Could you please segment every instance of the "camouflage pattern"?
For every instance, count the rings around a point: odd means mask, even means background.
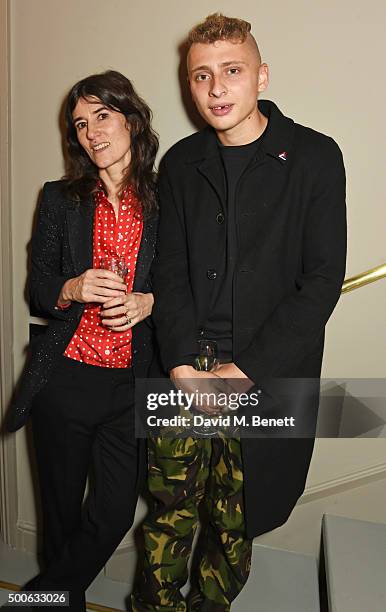
[[[132,597],[132,612],[202,612],[206,610],[214,612],[226,612],[248,578],[250,567],[252,540],[245,538],[243,511],[243,480],[240,441],[235,438],[191,439],[158,438],[149,439],[149,487],[153,503],[143,525],[145,548],[144,566]],[[192,548],[192,544],[199,522],[199,506],[201,501],[200,513],[205,511],[206,519],[200,533],[195,554],[198,561],[192,573],[194,579],[187,603],[179,590],[188,580],[188,562]]]

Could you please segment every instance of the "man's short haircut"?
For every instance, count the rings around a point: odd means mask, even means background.
[[[202,22],[191,29],[188,35],[188,49],[195,43],[205,43],[209,44],[220,40],[224,40],[243,43],[246,39],[251,29],[251,24],[241,19],[228,17],[220,13],[215,13],[210,15]]]

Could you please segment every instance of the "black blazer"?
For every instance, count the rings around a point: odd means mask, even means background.
[[[345,270],[346,240],[345,175],[341,151],[331,138],[298,124],[283,115],[274,103],[264,100],[258,102],[260,111],[270,119],[260,148],[238,182],[236,205],[236,225],[238,241],[238,255],[233,284],[233,333],[234,363],[259,385],[268,377],[315,378],[318,384],[322,360],[325,325],[339,297]],[[177,365],[191,362],[191,355],[197,353],[197,340],[202,334],[225,270],[227,213],[225,179],[215,132],[208,128],[179,142],[166,154],[160,169],[160,225],[156,256],[152,271],[155,300],[153,314],[163,365],[167,371]],[[250,536],[269,530],[285,521],[304,487],[314,440],[242,440],[245,474],[247,528]],[[302,384],[291,408],[297,418],[315,420],[318,404],[318,390],[305,399]]]
[[[80,321],[85,305],[74,302],[67,310],[57,310],[55,306],[62,286],[67,279],[77,276],[92,266],[94,203],[93,198],[79,202],[68,198],[63,180],[44,184],[44,186],[38,213],[37,225],[32,240],[31,272],[29,285],[32,310],[49,319],[49,323],[45,332],[32,339],[29,358],[10,407],[6,426],[11,432],[19,429],[27,420],[31,407],[33,398],[42,388],[48,380],[58,358],[64,352]],[[145,221],[141,243],[137,261],[133,290],[146,293],[151,291],[149,272],[154,253],[157,221],[156,216]],[[133,328],[133,372],[136,377],[146,376],[153,354],[152,325],[148,318]]]

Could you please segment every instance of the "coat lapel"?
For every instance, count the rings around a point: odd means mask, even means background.
[[[144,221],[142,237],[137,259],[133,291],[141,291],[144,287],[149,275],[150,267],[153,259],[155,248],[158,216],[154,216]]]
[[[205,143],[203,148],[195,162],[197,165],[197,170],[209,183],[217,195],[221,208],[224,209],[224,203],[226,200],[226,178],[219,150],[216,136],[213,130],[207,128],[205,131]]]
[[[95,208],[91,197],[89,200],[79,203],[74,203],[74,205],[66,210],[69,238],[70,249],[74,270],[77,275],[92,267],[93,263],[93,225]]]
[[[224,204],[226,196],[226,183],[225,174],[219,153],[217,156],[207,159],[198,166],[198,170],[209,182],[215,191],[219,199],[222,208],[224,209]]]

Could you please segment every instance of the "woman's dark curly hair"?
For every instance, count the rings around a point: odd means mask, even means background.
[[[69,192],[78,199],[86,198],[95,191],[98,180],[98,169],[78,142],[77,134],[73,121],[73,112],[79,99],[97,98],[108,108],[123,114],[130,126],[131,144],[131,162],[123,178],[120,193],[131,183],[141,204],[144,216],[149,216],[157,209],[156,186],[156,175],[154,169],[154,162],[158,149],[158,137],[151,126],[152,114],[149,108],[136,92],[130,80],[117,71],[110,70],[105,72],[86,77],[74,85],[68,95],[65,108],[66,138],[69,157],[67,172],[65,178]]]

